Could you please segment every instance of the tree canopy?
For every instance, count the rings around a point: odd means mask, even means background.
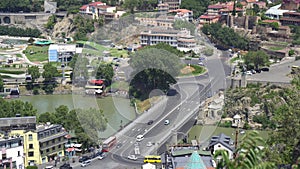
[[[30,74],[32,79],[32,83],[33,82],[40,77],[40,74],[38,66],[31,66],[33,67],[29,67],[28,70],[28,74]]]
[[[147,48],[140,50],[132,55],[131,56],[130,65],[133,69],[132,78],[130,85],[130,95],[131,95],[142,100],[146,99],[151,91],[155,89],[159,89],[165,92],[169,89],[170,85],[176,83],[175,77],[179,74],[179,69],[180,71],[181,65],[179,59],[177,56],[167,51],[167,50],[151,48]]]
[[[110,64],[100,64],[97,70],[96,74],[96,78],[99,79],[105,79],[106,83],[106,86],[110,85],[112,83],[112,79],[114,75],[114,71],[112,65]]]
[[[248,45],[249,43],[248,39],[246,39],[242,37],[238,34],[231,28],[227,27],[221,27],[223,26],[219,23],[215,23],[211,24],[205,24],[202,28],[202,32],[210,37],[213,42],[219,45],[221,45],[225,47],[226,48],[238,48],[244,50],[248,49]]]
[[[17,113],[18,115],[19,113],[22,117],[25,116],[36,116],[37,112],[36,108],[35,110],[31,103],[27,102],[24,102],[19,100],[15,100],[9,101],[9,102],[1,98],[0,99],[0,108],[1,106],[0,113],[0,118],[11,117],[15,117]]]
[[[246,65],[248,70],[253,68],[257,69],[263,66],[267,66],[269,63],[269,57],[264,51],[258,50],[260,51],[249,51],[244,57],[244,62]]]
[[[97,142],[99,138],[99,132],[103,131],[106,129],[107,125],[107,119],[105,118],[102,110],[98,110],[94,109],[91,108],[86,110],[80,109],[75,109],[71,110],[66,106],[62,105],[58,107],[57,107],[54,112],[46,112],[39,115],[38,120],[41,124],[42,123],[50,122],[54,124],[61,124],[69,131],[74,131],[77,137],[79,142],[83,143],[84,147],[88,147],[91,145],[95,145]]]
[[[0,35],[18,36],[27,37],[38,37],[42,34],[41,33],[38,29],[34,29],[28,28],[24,29],[11,26],[0,26]]]
[[[194,18],[198,18],[198,17],[206,12],[207,8],[211,1],[212,0],[200,0],[202,1],[196,0],[182,0],[180,7],[181,8],[191,10],[193,11],[193,14]]]

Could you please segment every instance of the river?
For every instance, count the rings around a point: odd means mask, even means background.
[[[108,125],[106,130],[100,134],[100,138],[105,138],[111,135],[120,129],[121,124],[124,125],[133,120],[136,116],[134,109],[130,104],[129,99],[120,98],[116,97],[107,97],[101,98],[87,97],[79,95],[37,95],[33,96],[23,96],[18,99],[29,102],[37,109],[38,113],[49,112],[54,112],[56,108],[60,106],[60,105],[64,105],[68,106],[70,110],[77,108],[88,108],[92,107],[102,109],[105,115],[108,120]]]

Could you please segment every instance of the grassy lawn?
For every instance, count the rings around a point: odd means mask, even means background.
[[[77,41],[77,43],[80,43],[88,45],[96,49],[102,53],[104,51],[108,49],[108,48],[105,47],[101,45],[94,42],[84,41]],[[84,48],[86,48],[85,46]]]
[[[190,65],[190,67],[187,66],[182,69],[179,75],[179,77],[186,76],[193,76],[191,75],[196,76],[202,74],[206,71],[206,68],[201,66],[195,65]]]
[[[195,139],[196,136],[196,138],[204,141],[211,138],[212,136],[217,135],[221,133],[223,133],[229,136],[233,139],[235,139],[235,128],[228,128],[212,126],[207,126],[203,127],[202,125],[196,125],[192,127],[192,128],[189,132],[189,140]],[[267,131],[259,130],[259,136],[263,138],[263,139],[267,139],[269,135],[269,132]],[[245,130],[246,132],[251,130]],[[244,135],[239,135],[242,136]],[[239,138],[241,138],[240,136]]]
[[[272,46],[268,48],[271,50],[276,51],[285,49],[287,47],[276,46]]]
[[[109,51],[112,57],[116,57],[121,58],[121,55],[123,58],[127,58],[128,56],[128,51],[126,50],[119,50],[115,48],[111,48]]]
[[[103,51],[101,51],[90,49],[84,48],[82,52],[83,53],[85,54],[86,53],[97,56],[102,56],[103,55]]]
[[[23,74],[26,72],[24,71],[14,70],[10,70],[0,69],[0,73],[11,74],[13,74],[18,75]]]
[[[142,113],[143,112],[149,109],[150,107],[151,109],[151,103],[155,102],[156,101],[160,98],[159,96],[155,96],[155,97],[150,98],[143,101],[141,101],[137,100],[136,103],[138,111]]]
[[[120,90],[124,90],[128,91],[129,89],[129,84],[127,82],[121,81],[116,81],[118,82],[114,82],[110,87],[112,88],[116,88]]]
[[[24,52],[28,59],[33,62],[37,61],[41,62],[42,61],[47,61],[48,59],[48,50],[49,46],[35,46],[31,45],[29,46],[28,46]]]

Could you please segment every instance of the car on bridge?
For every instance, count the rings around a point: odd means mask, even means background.
[[[153,124],[154,121],[153,120],[149,120],[147,124],[149,125]]]
[[[170,123],[170,121],[169,120],[165,120],[164,124],[167,125],[171,124]]]
[[[139,142],[143,140],[144,138],[144,136],[143,135],[139,135],[136,137],[136,141]]]

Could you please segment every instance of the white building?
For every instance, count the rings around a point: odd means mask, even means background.
[[[210,141],[208,148],[211,150],[213,155],[214,155],[216,151],[220,150],[224,150],[228,152],[229,158],[230,159],[234,158],[233,157],[234,148],[233,146],[234,142],[233,141],[230,137],[225,135],[226,134],[221,133],[221,134],[217,136],[213,136]]]
[[[51,44],[49,47],[48,52],[48,56],[49,62],[56,62],[62,59],[62,57],[65,57],[68,61],[76,52],[77,54],[78,50],[76,50],[76,44]]]
[[[192,50],[196,47],[196,42],[193,36],[190,35],[190,31],[186,30],[182,30],[164,29],[155,29],[147,31],[141,33],[140,36],[140,42],[142,46],[153,45],[155,45],[161,43],[166,43],[173,47],[175,47],[180,50]]]
[[[193,11],[185,9],[175,9],[177,10],[168,11],[171,12],[176,13],[174,17],[175,19],[188,21],[191,22],[193,21]]]
[[[23,155],[24,157],[23,146],[23,141],[22,137],[0,137],[0,166],[6,166],[6,168],[24,169],[24,162]]]
[[[288,10],[283,10],[279,8],[281,8],[281,4],[274,6],[269,9],[265,12],[265,16],[271,19],[274,19],[279,20],[283,15],[283,13],[288,12],[290,11]]]

